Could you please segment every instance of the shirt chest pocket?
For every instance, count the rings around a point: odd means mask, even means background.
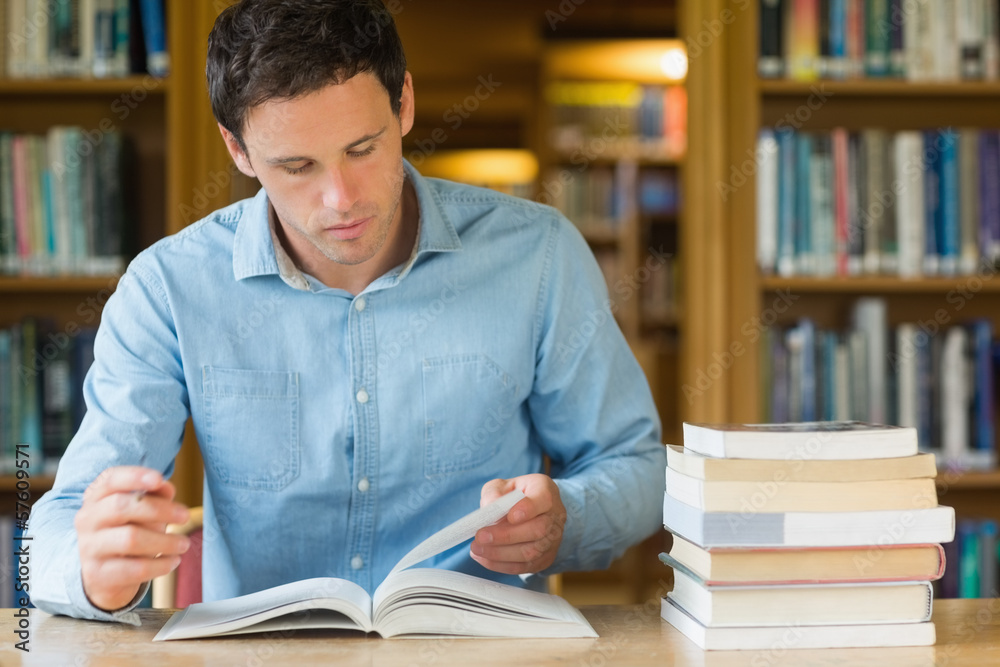
[[[298,476],[300,459],[299,428],[299,375],[295,372],[230,369],[205,366],[203,370],[204,438],[202,448],[207,474],[230,486],[258,490],[280,490]]]
[[[496,454],[511,420],[515,417],[516,382],[486,355],[468,354],[424,359],[422,367],[422,375],[425,421],[425,442],[424,473],[428,477],[464,471],[484,464]]]

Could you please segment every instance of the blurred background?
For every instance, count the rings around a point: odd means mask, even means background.
[[[34,365],[38,370],[21,386],[0,377],[2,422],[0,446],[6,461],[15,441],[28,441],[36,455],[32,491],[36,498],[44,491],[83,412],[81,388],[101,310],[129,259],[145,247],[222,206],[255,193],[259,184],[237,173],[225,151],[208,104],[204,81],[205,39],[226,0],[91,0],[77,1],[2,0],[0,31],[6,38],[0,53],[0,295],[0,366]],[[472,183],[556,206],[581,228],[605,274],[618,320],[646,374],[663,419],[666,441],[679,441],[677,381],[680,193],[686,142],[686,52],[677,37],[677,6],[672,0],[394,0],[386,3],[398,25],[415,85],[416,122],[404,142],[404,156],[425,175]],[[630,552],[606,573],[567,574],[559,585],[573,603],[643,601],[666,570],[656,559],[664,540],[658,535]],[[201,503],[201,465],[190,429],[174,477],[181,499],[194,506]],[[16,492],[16,479],[0,476],[0,499]]]

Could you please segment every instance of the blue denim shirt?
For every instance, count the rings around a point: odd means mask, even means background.
[[[30,521],[33,553],[32,602],[50,613],[136,622],[129,610],[108,614],[91,606],[83,592],[73,519],[85,489],[106,467],[143,464],[170,473],[190,414],[205,461],[203,599],[228,598],[311,576],[342,577],[372,592],[402,555],[433,532],[479,506],[481,488],[486,481],[542,471],[546,454],[569,515],[553,572],[604,568],[625,549],[661,527],[665,458],[660,426],[647,382],[609,310],[605,281],[583,237],[552,208],[478,188],[422,177],[407,162],[406,171],[419,199],[419,239],[409,260],[377,279],[357,297],[299,273],[272,236],[266,192],[225,208],[150,247],[134,260],[105,307],[84,392],[89,411],[61,462],[53,489],[35,504]],[[523,586],[522,578],[490,572],[471,559],[465,543],[426,563]]]

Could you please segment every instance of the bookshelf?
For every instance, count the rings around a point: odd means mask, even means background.
[[[664,425],[664,439],[673,442],[679,438],[678,408],[674,392],[681,328],[681,257],[678,249],[681,225],[681,192],[686,143],[687,102],[684,87],[685,57],[681,42],[670,39],[591,39],[547,42],[541,53],[540,102],[535,141],[541,169],[535,199],[558,207],[574,222],[590,245],[606,277],[616,317],[651,385]]]
[[[541,51],[540,100],[535,143],[540,165],[535,200],[558,207],[582,232],[605,274],[615,316],[651,386],[662,422],[664,442],[680,442],[680,398],[677,388],[680,347],[686,324],[682,315],[685,255],[679,251],[686,213],[681,202],[686,153],[687,100],[684,85],[684,68],[670,69],[664,63],[686,62],[681,42],[673,39],[575,39],[547,42]],[[667,547],[660,532],[629,550],[605,572],[567,573],[562,577],[562,594],[575,604],[599,602],[627,603],[655,598],[664,573],[656,555]]]
[[[166,22],[172,65],[170,76],[163,78],[140,75],[106,79],[74,78],[11,79],[0,76],[0,105],[3,109],[2,128],[20,133],[44,134],[53,125],[77,125],[86,131],[101,132],[113,126],[132,142],[134,215],[126,224],[134,253],[228,202],[228,188],[222,193],[207,187],[215,174],[225,172],[227,163],[222,145],[215,151],[207,140],[216,129],[205,91],[204,78],[205,40],[217,13],[216,3],[166,2]],[[74,331],[76,327],[97,326],[102,307],[117,285],[118,275],[43,275],[0,274],[0,328],[6,328],[29,316],[52,319],[60,331]],[[180,500],[192,505],[201,503],[200,460],[189,427],[186,446],[182,449],[173,479]],[[14,512],[16,477],[0,474],[0,514]],[[53,483],[52,477],[42,474],[41,461],[31,461],[31,501],[37,500]]]
[[[760,421],[764,399],[758,389],[772,359],[761,352],[761,341],[749,341],[744,326],[760,319],[783,293],[794,299],[780,314],[770,313],[773,326],[789,325],[807,316],[821,329],[843,329],[849,325],[852,305],[859,297],[873,296],[885,299],[890,336],[898,323],[928,321],[945,312],[949,326],[978,318],[988,318],[995,331],[1000,327],[1000,280],[994,280],[996,273],[905,278],[888,275],[833,277],[763,275],[757,266],[755,174],[723,201],[717,201],[720,251],[712,267],[723,275],[716,280],[717,300],[708,301],[715,317],[725,310],[722,334],[707,349],[725,350],[736,341],[748,348],[698,401],[694,411],[709,418],[730,421]],[[722,158],[705,165],[702,173],[717,182],[728,182],[734,166],[739,167],[755,150],[758,131],[799,114],[793,126],[799,131],[826,131],[840,126],[852,131],[875,126],[891,132],[950,127],[996,128],[1000,86],[997,81],[959,81],[911,82],[897,79],[821,80],[809,82],[757,78],[759,3],[752,3],[730,24],[714,49],[706,49],[701,62],[693,63],[690,78],[697,80],[707,69],[726,83],[713,100],[721,116],[708,121],[723,138],[708,144]],[[937,480],[940,503],[955,506],[958,518],[975,517],[1000,519],[1000,474],[996,470],[963,473],[941,469]],[[712,358],[702,349],[694,362],[694,370],[709,368]],[[723,4],[712,1],[704,9],[709,15],[723,11]],[[823,102],[810,109],[809,99],[819,91]],[[681,381],[694,383],[691,367]],[[692,121],[692,142],[698,129]]]

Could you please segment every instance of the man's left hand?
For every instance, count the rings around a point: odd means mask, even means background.
[[[562,538],[567,515],[556,484],[548,475],[531,474],[508,479],[494,479],[484,485],[481,494],[482,507],[516,488],[527,496],[515,504],[504,518],[495,524],[480,530],[471,545],[471,557],[487,569],[507,574],[537,573],[551,566],[555,560]]]

